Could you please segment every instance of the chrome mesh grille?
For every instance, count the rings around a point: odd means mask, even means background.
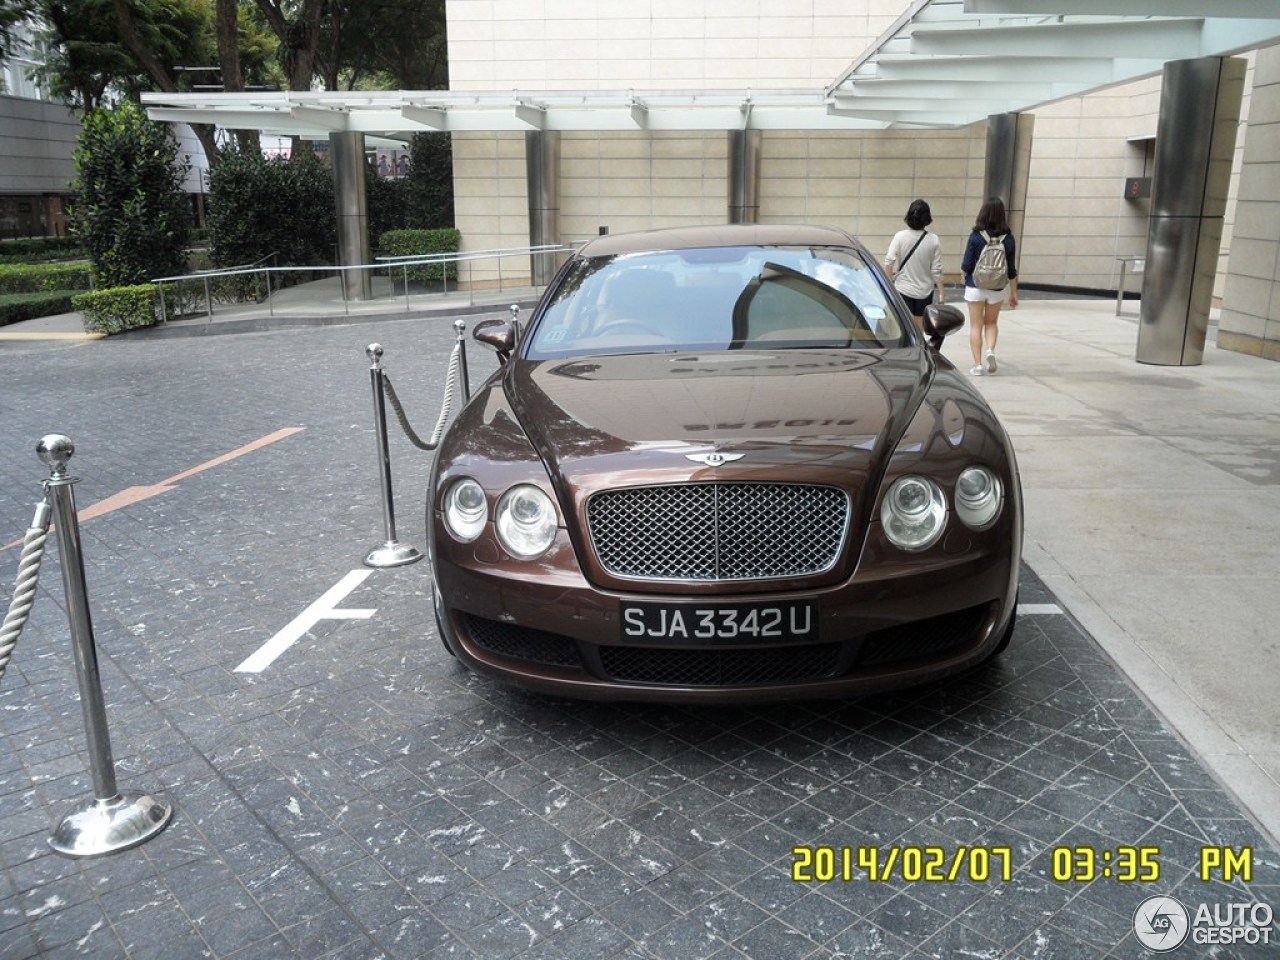
[[[631,578],[694,581],[761,580],[817,574],[833,568],[838,559],[848,523],[849,499],[839,488],[798,484],[725,482],[629,488],[599,492],[588,501],[587,513],[591,540],[601,564],[612,575]]]
[[[608,646],[600,648],[601,664],[610,679],[621,682],[691,686],[729,687],[795,683],[818,680],[834,676],[839,660],[842,644],[831,643],[761,649],[691,650]]]

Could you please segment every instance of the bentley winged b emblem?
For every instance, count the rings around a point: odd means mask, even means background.
[[[710,452],[711,453],[689,454],[685,454],[686,458],[692,461],[701,463],[709,467],[717,467],[725,463],[736,461],[743,458],[746,455],[742,453],[732,453]]]

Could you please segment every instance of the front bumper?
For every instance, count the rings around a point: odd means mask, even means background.
[[[436,555],[434,592],[437,616],[447,648],[472,669],[529,689],[576,698],[673,702],[751,702],[856,696],[928,682],[961,671],[986,659],[996,648],[1015,615],[1018,550],[959,553],[940,562],[888,567],[876,574],[858,573],[846,582],[811,591],[675,596],[602,590],[562,570],[550,580],[534,570],[515,576],[510,569],[477,570]],[[817,600],[818,636],[747,643],[714,643],[664,640],[641,644],[623,637],[620,610],[623,601],[662,601],[690,604],[785,601],[803,598]]]

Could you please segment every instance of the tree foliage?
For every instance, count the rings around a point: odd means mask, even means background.
[[[141,92],[157,88],[169,92],[190,92],[195,86],[221,83],[217,72],[189,68],[217,67],[220,63],[219,34],[215,17],[215,0],[33,0],[47,25],[50,54],[40,74],[55,96],[86,111],[123,97],[136,100]],[[274,68],[274,45],[265,29],[256,21],[251,6],[232,9],[237,18],[226,42],[234,42],[235,58],[243,79],[251,83],[265,83]],[[196,124],[195,131],[211,161],[216,161],[217,147],[211,126]]]
[[[221,266],[245,265],[275,254],[277,264],[294,266],[335,263],[336,227],[333,176],[326,162],[307,152],[290,160],[264,157],[258,152],[228,148],[217,166],[211,170],[209,204],[213,262]]]
[[[88,251],[95,285],[107,287],[144,283],[154,278],[183,273],[192,217],[182,185],[189,167],[167,125],[148,120],[139,108],[127,101],[117,108],[96,110],[85,115],[79,145],[74,156],[77,175],[72,187],[78,196],[71,209],[71,230]]]
[[[331,5],[329,14],[321,23],[317,64],[327,89],[444,89],[448,84],[445,0],[339,0]]]
[[[420,132],[412,138],[410,146],[411,165],[407,179],[408,189],[406,204],[410,212],[408,226],[425,229],[445,228],[454,226],[454,209],[452,143],[450,134],[442,132]]]
[[[369,234],[375,239],[392,230],[433,230],[453,227],[454,208],[453,203],[451,139],[448,133],[432,133],[416,134],[410,144],[410,165],[408,175],[400,179],[377,177],[371,166],[366,168],[366,194]]]
[[[35,6],[35,0],[0,0],[0,59],[4,59],[14,52],[15,38],[14,28],[20,23],[31,15]]]

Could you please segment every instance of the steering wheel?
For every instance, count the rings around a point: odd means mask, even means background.
[[[640,334],[664,340],[668,339],[665,335],[645,322],[636,319],[624,317],[607,321],[595,330],[595,335],[599,336],[619,332],[639,332]]]

